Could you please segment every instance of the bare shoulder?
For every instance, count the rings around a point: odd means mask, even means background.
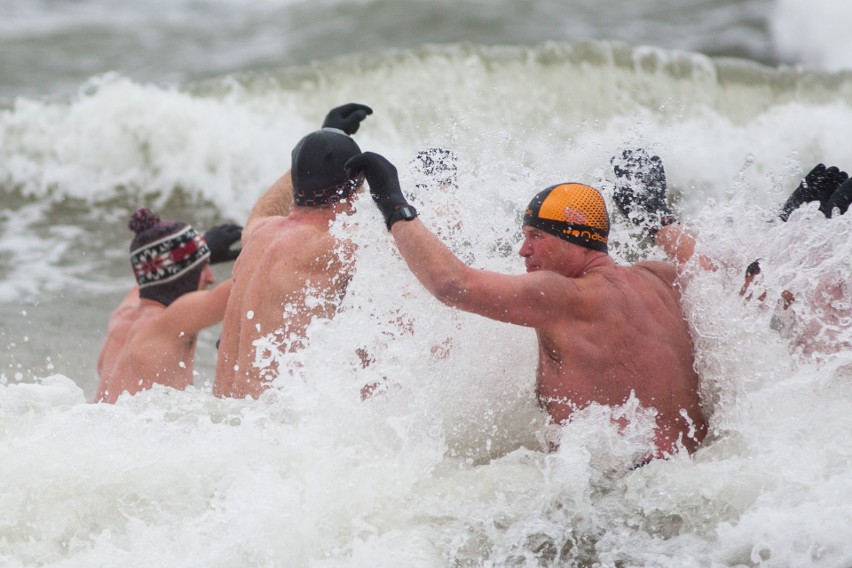
[[[244,246],[248,245],[254,238],[269,230],[277,224],[282,222],[285,218],[276,216],[269,217],[261,217],[249,220],[249,221],[243,229],[241,239]]]
[[[324,250],[332,246],[336,241],[329,231],[327,225],[301,221],[293,218],[280,218],[277,220],[261,228],[263,238],[278,248],[290,249],[302,256],[308,256],[319,250]]]
[[[669,286],[673,286],[677,278],[677,272],[675,267],[671,263],[660,261],[645,261],[635,264],[631,269],[636,273],[643,276],[650,275],[659,279],[665,284]]]
[[[118,321],[126,318],[136,310],[139,308],[140,299],[138,286],[134,286],[122,300],[120,304],[112,311],[110,318],[111,321]]]
[[[258,251],[285,246],[289,243],[300,240],[309,240],[315,231],[310,227],[294,221],[287,217],[274,216],[256,219],[243,231],[243,254],[251,255]]]
[[[235,264],[234,275],[238,281],[247,274],[277,274],[282,277],[296,270],[312,270],[317,263],[328,264],[336,246],[336,240],[329,232],[326,224],[301,221],[297,216],[282,217],[278,216],[257,220],[250,241],[244,244],[243,251]]]

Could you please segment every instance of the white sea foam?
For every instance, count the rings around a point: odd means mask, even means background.
[[[0,566],[446,566],[450,565],[845,566],[852,561],[848,532],[852,515],[852,451],[847,444],[852,361],[846,351],[812,359],[771,328],[776,298],[788,286],[806,299],[820,278],[849,278],[851,216],[826,220],[810,205],[780,224],[776,210],[803,175],[818,161],[848,167],[843,136],[852,126],[848,79],[744,66],[728,67],[699,56],[597,44],[569,47],[553,44],[536,49],[454,47],[342,60],[307,69],[235,78],[193,89],[165,89],[111,77],[65,102],[22,101],[0,114],[0,178],[21,191],[1,218],[0,266],[4,272],[0,384],[0,475],[11,489],[0,493]],[[536,354],[534,333],[445,308],[428,295],[405,267],[368,195],[360,198],[355,214],[332,227],[358,243],[357,269],[337,318],[312,325],[307,349],[282,359],[286,372],[260,401],[219,400],[209,394],[216,331],[201,336],[196,387],[182,393],[159,387],[109,406],[85,403],[97,384],[94,364],[109,312],[131,281],[123,222],[132,207],[149,198],[170,216],[244,219],[257,195],[285,169],[290,147],[333,106],[349,100],[364,101],[376,110],[355,137],[363,149],[384,153],[398,165],[404,188],[415,194],[422,219],[474,266],[509,273],[523,271],[517,253],[519,214],[536,190],[569,179],[609,187],[609,157],[624,147],[642,145],[664,158],[678,214],[699,236],[699,252],[718,258],[720,270],[694,273],[684,295],[712,432],[698,453],[628,469],[647,442],[647,415],[631,405],[615,410],[635,415],[637,428],[625,438],[611,426],[610,409],[591,407],[554,435],[532,397]],[[435,145],[454,149],[459,159],[459,189],[417,194],[418,175],[408,164],[418,150]],[[613,213],[613,253],[621,263],[660,252],[639,246],[632,225]],[[764,303],[738,297],[745,266],[759,256],[763,265]],[[361,402],[360,387],[380,381],[384,392]],[[541,452],[543,437],[562,436],[559,452]],[[357,350],[365,349],[376,361],[364,369]]]
[[[806,65],[833,71],[844,69],[852,69],[852,39],[848,33],[847,24],[852,16],[852,5],[834,0],[776,0],[770,21],[772,34],[777,49],[783,57]]]

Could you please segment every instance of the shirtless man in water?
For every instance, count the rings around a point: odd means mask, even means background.
[[[386,224],[409,268],[430,293],[447,305],[499,321],[536,329],[539,351],[536,391],[541,405],[557,425],[570,420],[573,411],[591,404],[622,405],[633,393],[643,406],[656,410],[656,458],[677,451],[679,444],[692,453],[706,435],[707,425],[699,404],[698,377],[694,370],[693,344],[681,310],[674,266],[661,262],[642,262],[630,267],[618,266],[608,254],[609,219],[604,200],[597,190],[578,183],[564,183],[547,188],[532,199],[525,213],[523,224],[524,241],[519,253],[525,259],[527,274],[507,275],[467,267],[417,219],[417,211],[403,198],[395,167],[379,154],[365,153],[347,162],[350,172],[364,171],[374,200],[386,218]]]
[[[330,233],[330,225],[340,215],[351,213],[356,193],[363,184],[363,176],[348,178],[343,165],[348,159],[361,153],[359,147],[349,135],[357,131],[361,121],[373,110],[363,105],[351,103],[332,110],[323,122],[323,128],[304,137],[293,150],[291,168],[256,203],[243,232],[243,250],[233,270],[234,285],[227,305],[219,348],[214,395],[241,398],[258,398],[278,375],[276,354],[298,351],[304,347],[307,326],[316,318],[332,318],[344,292],[352,270],[350,245],[340,241]]]
[[[100,381],[95,401],[114,403],[122,393],[134,394],[157,384],[183,389],[192,384],[195,352],[198,333],[222,320],[231,285],[230,279],[209,291],[204,289],[216,282],[209,264],[234,260],[240,252],[229,248],[240,239],[240,227],[235,225],[221,225],[211,229],[202,237],[187,223],[163,221],[153,211],[143,208],[135,212],[128,225],[137,234],[130,247],[130,259],[137,282],[111,316],[107,334],[97,365]]]

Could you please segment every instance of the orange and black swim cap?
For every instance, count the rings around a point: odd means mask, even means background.
[[[589,186],[577,183],[564,183],[552,186],[540,192],[532,199],[525,212],[523,221],[523,225],[534,227],[572,243],[603,252],[608,252],[609,219],[605,202],[599,191]]]

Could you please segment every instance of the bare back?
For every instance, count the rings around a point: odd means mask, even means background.
[[[555,293],[551,323],[537,327],[540,357],[537,378],[537,391],[541,403],[555,422],[560,423],[570,416],[572,409],[595,402],[606,405],[618,405],[626,402],[632,390],[643,405],[656,409],[658,426],[657,447],[668,452],[679,438],[689,451],[694,451],[706,432],[706,424],[699,405],[698,377],[693,367],[693,346],[687,325],[681,313],[679,292],[674,284],[676,276],[673,266],[660,262],[644,262],[631,267],[612,266],[593,271],[579,278],[564,278],[565,291],[561,300]],[[690,422],[681,415],[682,409],[688,413]]]
[[[295,207],[287,217],[275,216],[258,219],[243,243],[242,251],[233,271],[234,284],[224,319],[217,363],[214,394],[220,396],[257,398],[278,375],[276,357],[277,353],[293,352],[303,348],[307,327],[316,318],[329,318],[333,316],[350,276],[348,263],[340,258],[342,244],[330,234],[328,228],[334,214],[331,209]]]
[[[193,383],[193,365],[195,353],[197,334],[187,335],[176,339],[163,332],[161,317],[167,307],[152,301],[139,299],[138,288],[134,288],[111,316],[107,336],[98,361],[98,372],[101,379],[95,401],[114,403],[122,393],[127,392],[132,394],[159,384],[182,390]]]

